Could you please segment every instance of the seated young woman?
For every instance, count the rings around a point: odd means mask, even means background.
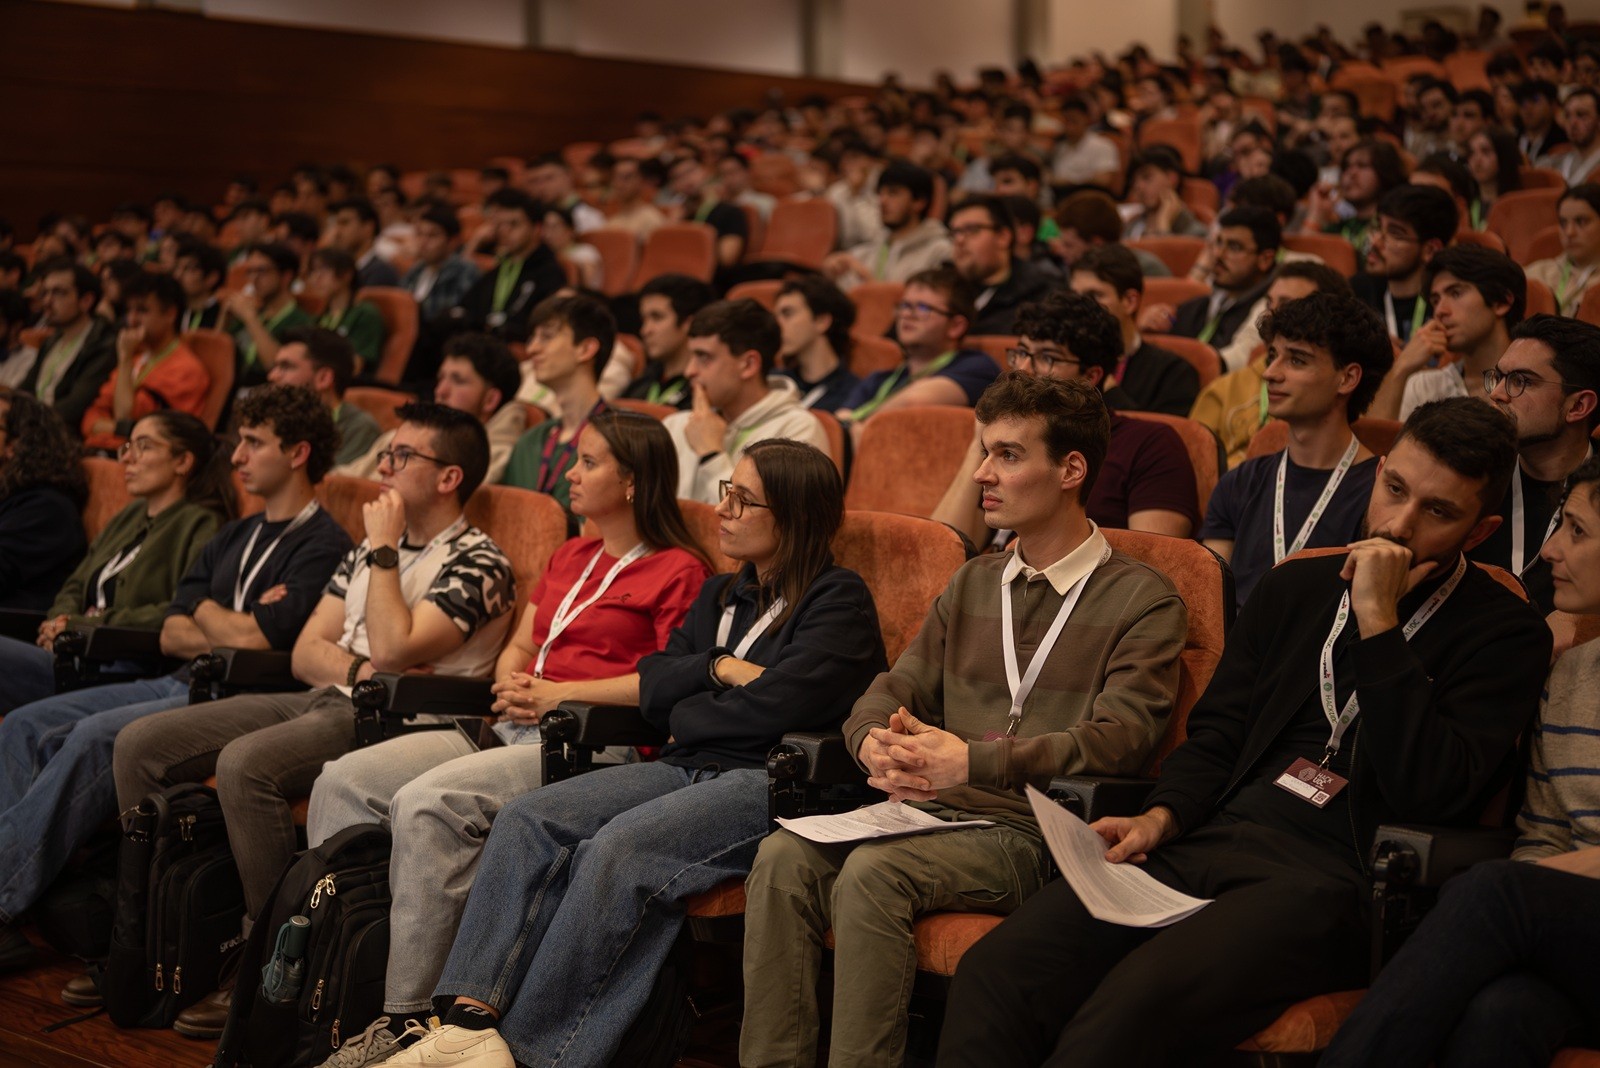
[[[55,688],[51,648],[57,635],[74,628],[98,625],[158,629],[180,580],[207,541],[235,511],[228,450],[218,446],[209,429],[193,415],[165,409],[140,419],[119,452],[128,492],[135,499],[114,517],[91,544],[85,557],[58,590],[33,645],[10,638],[0,639],[0,714],[51,695]]]
[[[1325,1068],[1375,1064],[1393,1068],[1493,1065],[1497,1068],[1547,1068],[1561,1045],[1600,1043],[1600,837],[1600,654],[1600,639],[1575,646],[1557,659],[1549,677],[1533,742],[1525,803],[1518,820],[1520,834],[1511,859],[1481,863],[1446,883],[1435,908],[1379,976],[1319,1063]],[[1569,613],[1600,614],[1600,459],[1590,458],[1571,475],[1557,528],[1540,552],[1553,569],[1555,607]]]
[[[87,543],[80,514],[88,494],[80,461],[81,448],[55,410],[28,393],[0,394],[0,608],[43,611],[49,608],[57,592],[83,556]]]
[[[374,823],[391,827],[394,839],[390,883],[393,900],[385,1009],[394,1014],[424,1012],[444,964],[491,824],[503,804],[541,785],[540,717],[564,700],[638,704],[640,658],[664,648],[671,631],[681,623],[712,568],[691,535],[676,502],[677,460],[670,436],[658,420],[637,413],[609,410],[596,415],[579,435],[577,459],[571,470],[572,511],[586,521],[585,534],[556,550],[496,665],[494,741],[510,744],[482,749],[459,731],[417,731],[349,754],[328,764],[313,787],[307,837],[313,847],[353,824]]]
[[[752,444],[734,470],[718,509],[720,550],[744,563],[738,573],[709,580],[665,650],[639,662],[641,711],[671,738],[658,761],[607,767],[544,787],[508,803],[494,825],[435,999],[448,1008],[443,1026],[407,1028],[422,1038],[383,1063],[396,1065],[458,1063],[486,1067],[607,1064],[644,1003],[683,921],[685,898],[748,873],[760,840],[769,833],[765,756],[787,731],[834,728],[887,663],[873,599],[861,577],[833,563],[829,545],[844,516],[842,486],[832,460],[810,446],[778,438]]]

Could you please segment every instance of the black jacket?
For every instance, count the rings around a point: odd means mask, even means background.
[[[1018,311],[1023,304],[1042,300],[1052,289],[1061,284],[1060,276],[1051,274],[1031,262],[1013,258],[1011,272],[1006,281],[997,286],[978,312],[968,333],[973,336],[1014,335]]]
[[[1551,633],[1537,613],[1478,567],[1470,564],[1461,584],[1437,614],[1406,643],[1398,627],[1352,645],[1361,712],[1350,731],[1361,731],[1349,789],[1363,857],[1379,822],[1470,824],[1512,773],[1518,736],[1535,717],[1552,645]],[[1187,719],[1187,740],[1167,758],[1145,807],[1166,806],[1175,814],[1181,833],[1204,825],[1257,769],[1258,763],[1307,701],[1315,698],[1320,652],[1347,584],[1338,578],[1345,554],[1286,562],[1264,576],[1241,611],[1210,684]],[[1427,593],[1415,590],[1400,606],[1403,621]]]
[[[1108,405],[1125,410],[1144,411],[1186,417],[1192,409],[1199,390],[1198,372],[1188,361],[1169,351],[1148,343],[1141,343],[1140,347],[1130,356],[1118,385],[1105,393]]]
[[[451,313],[454,328],[488,332],[507,341],[525,342],[529,334],[528,321],[532,311],[539,303],[567,284],[566,271],[547,246],[540,242],[526,258],[504,309],[504,321],[496,325],[490,322],[498,271],[492,268],[482,274]]]
[[[857,573],[834,565],[824,569],[782,625],[769,628],[756,642],[745,658],[766,668],[763,676],[748,685],[719,690],[710,682],[709,665],[718,656],[732,651],[717,645],[716,636],[723,612],[722,591],[732,582],[735,611],[730,641],[744,634],[758,615],[753,567],[747,564],[734,576],[716,576],[706,582],[681,626],[674,630],[664,651],[647,656],[638,663],[643,718],[672,735],[661,759],[681,766],[700,767],[714,763],[724,769],[764,767],[769,750],[789,731],[826,730],[840,725],[877,675],[889,669],[872,595]]]
[[[1206,343],[1219,350],[1227,346],[1237,331],[1246,321],[1257,300],[1264,295],[1270,283],[1270,278],[1240,296],[1220,315],[1217,327]],[[1202,295],[1184,302],[1178,307],[1171,333],[1198,339],[1209,318],[1211,295]]]
[[[92,316],[88,333],[77,355],[63,373],[54,393],[54,407],[73,434],[77,435],[85,413],[116,366],[116,327],[99,316]],[[39,375],[59,337],[58,332],[46,340],[21,388],[23,392],[37,395]]]

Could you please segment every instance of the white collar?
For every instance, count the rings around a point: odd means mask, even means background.
[[[1009,584],[1019,574],[1030,580],[1036,575],[1043,574],[1057,594],[1065,596],[1075,583],[1093,571],[1098,565],[1107,545],[1105,537],[1096,524],[1090,519],[1090,534],[1078,547],[1064,557],[1041,571],[1028,566],[1014,547],[1002,573],[1002,584]]]

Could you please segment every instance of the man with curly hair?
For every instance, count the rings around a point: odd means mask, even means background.
[[[290,650],[351,539],[315,501],[312,489],[330,468],[338,438],[329,412],[311,390],[271,385],[251,392],[238,406],[240,440],[232,459],[246,490],[265,499],[265,511],[227,524],[209,541],[178,587],[161,630],[162,653],[185,661],[219,647]],[[186,667],[170,675],[59,694],[14,710],[0,722],[0,927],[0,973],[29,963],[34,953],[15,922],[63,868],[75,849],[117,812],[111,759],[117,732],[136,719],[189,703],[189,679]],[[80,990],[73,984],[73,1003],[97,1002],[92,983]]]

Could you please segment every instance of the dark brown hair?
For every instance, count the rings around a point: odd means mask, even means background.
[[[608,409],[595,415],[588,423],[607,443],[620,469],[634,476],[633,519],[640,538],[653,549],[679,548],[704,562],[710,570],[717,570],[708,554],[690,532],[677,501],[678,463],[671,436],[658,419],[626,410]]]
[[[774,623],[780,626],[790,617],[810,586],[832,562],[831,543],[844,518],[843,484],[833,460],[811,445],[788,439],[772,438],[753,442],[744,453],[754,464],[775,523],[778,545],[776,562],[760,595],[763,605],[780,596],[786,605]],[[731,582],[723,591],[724,604],[733,586]]]
[[[11,455],[0,467],[0,500],[26,490],[44,486],[54,487],[66,493],[80,509],[87,499],[87,487],[79,458],[82,447],[72,435],[57,411],[29,393],[0,393],[0,402],[10,405],[4,419],[4,431],[11,444]]]
[[[1080,490],[1080,502],[1086,502],[1109,448],[1110,416],[1099,390],[1079,380],[1063,380],[1048,376],[1009,371],[1004,373],[980,395],[975,413],[978,423],[988,425],[1002,418],[1039,419],[1044,423],[1042,436],[1052,462],[1059,462],[1071,452],[1077,452],[1085,458],[1086,474]]]
[[[221,444],[203,422],[193,415],[173,409],[163,409],[144,416],[139,422],[151,421],[159,425],[159,431],[175,451],[188,453],[194,457],[193,467],[186,481],[185,498],[214,512],[225,522],[237,516],[238,510],[233,484],[230,450]]]

